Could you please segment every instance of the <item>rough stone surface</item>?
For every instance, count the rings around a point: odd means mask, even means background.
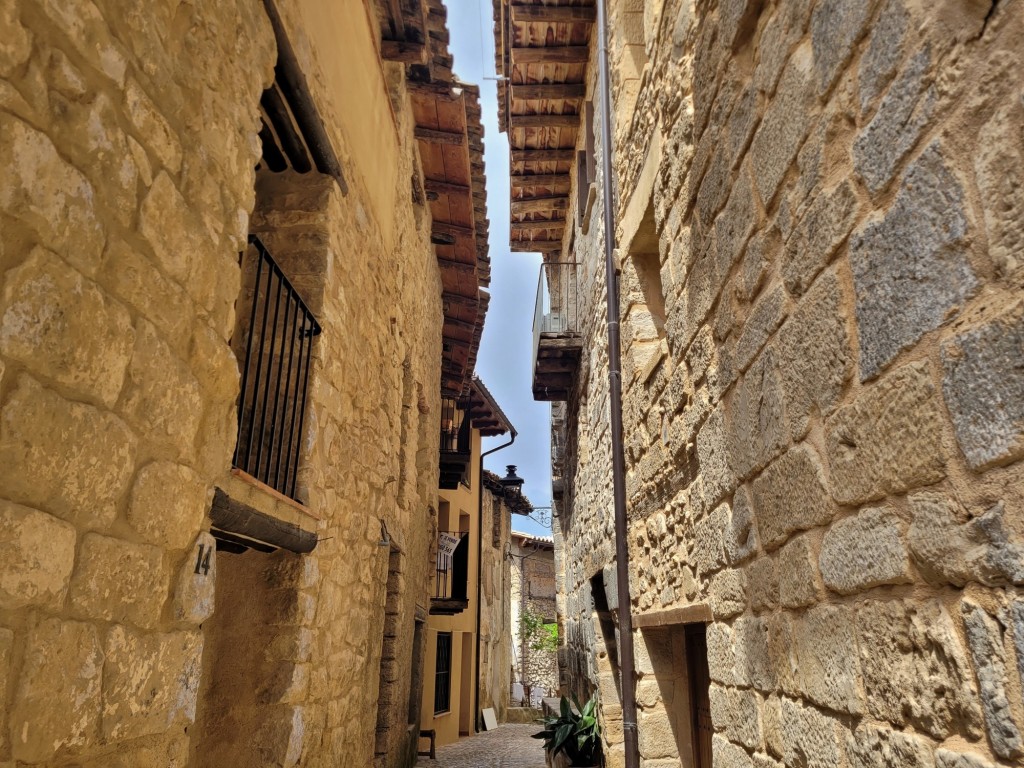
[[[207,486],[195,472],[187,467],[167,462],[153,462],[140,468],[132,487],[127,519],[146,542],[174,550],[185,548],[207,511]]]
[[[909,583],[912,579],[909,556],[903,537],[903,526],[898,516],[889,509],[863,509],[858,515],[838,521],[824,535],[819,562],[823,581],[828,588],[841,594],[850,594],[883,584]]]
[[[120,626],[114,626],[106,637],[103,683],[103,736],[108,739],[134,738],[145,735],[163,733],[177,723],[187,726],[194,720],[201,668],[202,636],[194,632],[176,632],[164,635],[142,635]]]
[[[74,388],[93,401],[108,407],[113,405],[120,393],[134,338],[134,332],[129,314],[126,309],[105,295],[97,285],[71,269],[54,254],[36,247],[25,262],[7,274],[3,298],[3,313],[0,319],[0,353],[22,362],[35,373],[65,386]]]
[[[822,593],[821,580],[818,573],[815,555],[807,535],[794,538],[781,549],[776,560],[778,566],[780,602],[784,607],[795,608],[805,607],[816,602]]]
[[[742,570],[729,569],[716,574],[711,580],[709,588],[709,602],[713,613],[716,619],[729,618],[739,614],[747,607],[747,585],[745,576]]]
[[[998,756],[1008,759],[1024,755],[1024,739],[1014,717],[1006,685],[1007,675],[1002,630],[998,623],[979,606],[965,600],[962,605],[965,626],[968,642],[978,677],[987,733],[993,749]]]
[[[750,557],[757,549],[759,540],[753,509],[750,499],[749,493],[744,486],[736,490],[733,500],[729,522],[724,535],[724,550],[728,563],[734,565],[740,564]]]
[[[167,592],[167,579],[162,560],[162,552],[158,548],[95,534],[88,534],[82,539],[81,550],[69,594],[69,600],[76,613],[83,617],[119,622],[127,621],[144,628],[150,628],[158,621]]]
[[[826,441],[832,476],[832,493],[840,504],[856,504],[880,498],[887,493],[897,493],[942,479],[945,475],[944,463],[939,448],[941,441],[941,413],[936,390],[925,363],[913,363],[893,371],[849,405],[839,409],[826,423]]]
[[[753,175],[760,198],[766,205],[775,195],[785,173],[795,157],[801,143],[810,127],[812,114],[810,107],[814,94],[811,52],[808,47],[802,47],[792,55],[779,83],[776,94],[765,114],[751,145],[751,152]]]
[[[867,701],[867,709],[874,717],[902,727],[908,724],[940,740],[958,732],[974,740],[981,735],[982,719],[978,693],[964,647],[945,608],[935,602],[870,601],[857,610],[858,645]]]
[[[971,467],[978,470],[1005,463],[1024,457],[1024,370],[1019,363],[1024,344],[1024,302],[1018,302],[1004,314],[989,323],[956,335],[943,344],[942,357],[944,370],[943,391],[953,419],[958,442]]]
[[[782,272],[786,287],[790,292],[798,295],[806,292],[815,278],[832,259],[842,242],[847,238],[856,219],[857,209],[857,199],[852,184],[844,182],[831,191],[818,195],[795,227],[786,244]]]
[[[917,567],[930,581],[950,583],[960,587],[974,580],[987,585],[1024,584],[1024,545],[1006,525],[1004,504],[1000,503],[972,518],[953,501],[940,494],[924,493],[909,497],[913,519],[908,531],[908,543]]]
[[[58,610],[62,607],[74,563],[76,534],[72,526],[44,513],[0,500],[0,608],[17,609],[26,606],[37,606]]]
[[[999,275],[1008,276],[1016,273],[1024,262],[1024,189],[1024,139],[1021,135],[1023,104],[1009,100],[1001,106],[981,130],[975,160],[975,172],[984,207],[984,215],[988,239],[988,251]]]
[[[926,333],[940,326],[950,312],[974,293],[978,283],[967,257],[965,238],[967,227],[963,190],[946,163],[938,144],[932,144],[910,167],[892,205],[882,218],[869,224],[851,238],[850,257],[856,288],[856,314],[860,344],[860,374],[863,381],[874,378],[904,349],[915,343]]]
[[[835,81],[847,59],[851,56],[854,44],[860,36],[871,10],[871,3],[867,0],[826,0],[815,8],[811,21],[811,36],[814,54],[814,67],[817,78],[817,89],[819,94],[827,92]]]
[[[824,707],[853,714],[863,712],[862,695],[859,689],[860,670],[857,661],[857,645],[853,614],[847,608],[835,606],[819,606],[809,610],[798,623],[795,631],[797,647],[796,652],[799,663],[801,688],[812,701]]]
[[[60,747],[82,747],[96,743],[99,737],[103,648],[96,628],[89,624],[51,619],[46,619],[33,626],[28,635],[27,654],[21,668],[11,714],[12,754],[15,759],[29,763],[44,761]]]
[[[173,612],[176,620],[199,625],[213,614],[215,606],[215,590],[217,561],[216,548],[216,540],[208,533],[202,532],[198,536],[185,558],[180,568],[174,594]]]
[[[0,415],[0,484],[11,498],[49,511],[76,524],[103,528],[112,521],[116,513],[115,504],[127,486],[134,462],[136,439],[120,418],[87,405],[68,401],[26,376],[21,376]]]
[[[825,486],[823,473],[818,459],[809,446],[801,445],[792,449],[771,465],[753,484],[753,498],[758,527],[764,546],[772,549],[783,543],[792,533],[828,523],[834,513],[834,509]]]
[[[935,752],[935,762],[936,768],[994,768],[994,764],[978,755],[974,753],[961,753],[942,748]]]
[[[802,765],[808,768],[831,768],[841,764],[843,749],[838,732],[838,723],[830,717],[811,707],[805,706],[788,698],[782,698],[781,724],[783,751],[783,762],[787,765]]]
[[[934,768],[935,764],[930,743],[923,737],[905,734],[872,726],[863,726],[847,736],[847,755],[851,768]]]
[[[748,589],[752,609],[757,612],[774,609],[779,603],[779,578],[775,562],[770,556],[762,556],[751,563],[746,569]]]
[[[853,357],[843,316],[842,298],[835,273],[829,272],[816,282],[779,333],[779,355],[790,363],[780,369],[786,404],[786,410],[794,440],[799,440],[808,432],[813,416],[826,417],[835,409],[845,384],[853,374]]]
[[[926,48],[915,55],[895,81],[880,105],[877,113],[854,144],[855,167],[872,193],[877,193],[892,179],[899,163],[910,150],[926,127],[933,112],[937,94],[934,84],[929,85],[925,80],[931,61],[930,50]]]
[[[878,17],[878,21],[872,28],[867,48],[861,60],[858,71],[859,95],[862,114],[867,111],[877,97],[889,83],[897,70],[903,50],[903,43],[909,23],[908,15],[904,5],[904,0],[889,0]]]

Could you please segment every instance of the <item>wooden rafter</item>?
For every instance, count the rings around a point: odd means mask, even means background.
[[[542,64],[549,63],[586,63],[589,57],[589,46],[571,46],[536,47],[519,47],[511,49],[511,57],[513,65],[536,63]]]
[[[466,134],[461,132],[456,132],[444,131],[417,126],[414,130],[414,134],[417,139],[433,143],[455,146],[464,146],[466,143]]]
[[[514,4],[510,7],[512,23],[583,23],[588,24],[596,21],[596,8],[592,6],[555,6]]]
[[[518,241],[514,240],[510,243],[512,252],[545,252],[560,251],[562,246],[562,242],[559,238],[558,240],[536,240],[530,241],[526,240]]]
[[[516,128],[577,127],[580,121],[580,116],[577,114],[540,114],[536,115],[530,115],[512,116],[509,121],[510,128]]]
[[[511,214],[522,214],[547,211],[564,210],[568,209],[568,197],[565,195],[549,196],[520,200],[515,200],[511,202]]]
[[[579,99],[586,95],[586,84],[578,83],[521,84],[512,83],[511,87],[512,99]]]
[[[511,152],[511,163],[549,162],[571,162],[575,160],[575,149],[555,149],[525,150],[513,149]]]

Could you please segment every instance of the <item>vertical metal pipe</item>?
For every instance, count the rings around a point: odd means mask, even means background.
[[[629,564],[622,420],[621,385],[621,362],[618,285],[615,270],[615,216],[613,207],[612,168],[611,97],[607,43],[608,28],[606,0],[597,0],[597,17],[599,88],[601,101],[602,183],[606,282],[610,415],[611,437],[619,634],[619,653],[626,768],[639,768],[639,760],[635,687],[633,636],[629,587]]]

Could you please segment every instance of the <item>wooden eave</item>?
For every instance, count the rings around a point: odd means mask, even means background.
[[[482,381],[478,376],[474,375],[470,386],[468,401],[464,404],[471,416],[473,429],[478,429],[484,437],[503,435],[509,432],[516,433],[515,428]]]
[[[561,250],[578,135],[586,90],[585,79],[596,10],[593,0],[493,0],[496,70],[502,78],[498,82],[499,127],[509,137],[511,182],[510,235],[512,251],[552,253]]]
[[[380,29],[380,54],[382,59],[402,62],[408,64],[423,63],[426,59],[429,47],[428,39],[429,35],[427,22],[428,10],[426,0],[373,0],[373,4]]]
[[[432,219],[431,236],[441,274],[444,317],[441,390],[448,396],[467,397],[489,300],[486,290],[490,280],[483,144],[483,132],[478,86],[457,81],[452,72],[453,61],[448,49],[447,12],[441,0],[425,0],[428,48],[424,62],[409,65],[406,72],[414,120],[414,134],[420,154],[424,189]]]

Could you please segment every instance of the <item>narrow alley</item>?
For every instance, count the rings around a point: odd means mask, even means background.
[[[545,764],[541,741],[532,739],[531,735],[539,730],[540,726],[535,724],[502,724],[494,731],[483,732],[472,738],[438,748],[436,761],[426,757],[420,757],[416,768],[544,768]]]

